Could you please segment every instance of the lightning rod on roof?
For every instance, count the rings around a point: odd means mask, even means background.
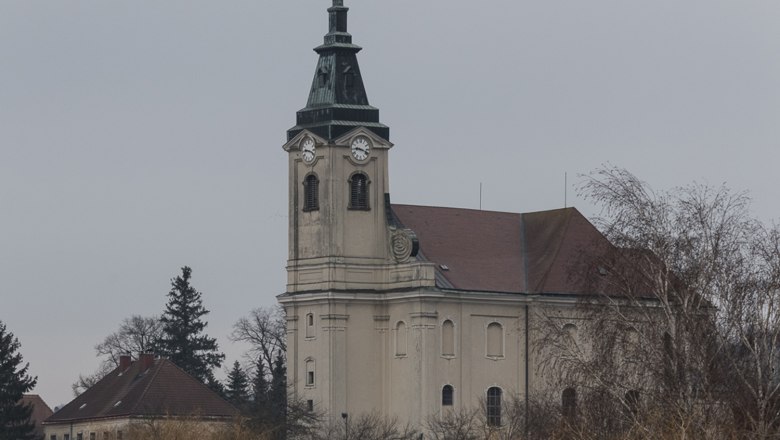
[[[567,192],[568,188],[567,179],[567,172],[565,172],[564,175],[564,208],[567,208]]]
[[[481,212],[482,208],[482,182],[480,182],[479,199],[479,209]]]

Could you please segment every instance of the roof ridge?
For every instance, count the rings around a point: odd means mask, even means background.
[[[571,213],[573,208],[561,208],[557,210],[563,210],[565,214],[565,222],[562,229],[564,233],[560,234],[556,243],[555,244],[555,248],[552,259],[545,269],[543,276],[539,280],[534,287],[535,291],[539,291],[545,284],[554,265],[554,262],[557,261],[562,245],[572,217]]]
[[[445,206],[438,206],[421,204],[399,203],[391,203],[392,206],[398,206],[400,207],[405,206],[423,208],[443,209],[452,210],[466,211],[488,213],[517,215],[547,213],[558,211],[563,211],[569,213],[573,211],[577,211],[576,207],[571,207],[550,209],[525,212],[517,212],[502,210],[489,210],[474,208],[468,208]]]

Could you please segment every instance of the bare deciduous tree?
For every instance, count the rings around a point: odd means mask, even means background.
[[[115,332],[109,335],[99,344],[94,347],[98,356],[103,356],[105,360],[114,364],[118,364],[120,355],[130,355],[137,359],[140,354],[147,353],[153,353],[157,342],[162,334],[162,325],[159,318],[155,316],[149,317],[145,317],[138,315],[134,315],[129,318],[124,319],[119,329]]]
[[[750,216],[748,195],[733,192],[724,186],[715,188],[696,184],[664,192],[655,192],[626,170],[606,167],[586,177],[581,193],[602,206],[602,217],[595,222],[615,248],[605,249],[591,262],[592,272],[575,275],[592,284],[594,296],[582,298],[577,312],[582,319],[577,338],[572,338],[556,315],[540,313],[537,330],[545,336],[534,345],[548,374],[552,373],[559,390],[569,387],[576,392],[576,413],[564,418],[572,438],[694,438],[713,439],[734,437],[764,439],[777,437],[780,426],[780,383],[777,379],[780,327],[780,236],[777,226],[768,228]]]
[[[155,352],[155,346],[162,333],[162,325],[158,317],[146,317],[134,315],[123,320],[118,330],[110,334],[100,343],[95,346],[95,351],[101,362],[96,371],[88,375],[80,375],[77,381],[71,385],[73,392],[76,397],[92,386],[117,366],[121,355],[129,355],[136,359],[141,354]]]
[[[279,307],[271,308],[257,308],[252,310],[248,317],[242,317],[235,324],[230,340],[246,342],[250,344],[249,354],[252,359],[261,359],[269,373],[272,369],[277,356],[286,354],[286,324],[283,310]]]

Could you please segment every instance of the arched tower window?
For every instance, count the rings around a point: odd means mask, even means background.
[[[395,348],[396,356],[405,356],[407,353],[407,331],[405,323],[403,321],[399,321],[396,326],[396,341]]]
[[[496,358],[504,356],[504,336],[502,324],[495,322],[488,324],[487,331],[487,356]]]
[[[566,388],[562,393],[562,412],[564,417],[571,418],[575,417],[577,403],[576,390],[573,388]]]
[[[304,180],[304,200],[303,211],[315,211],[319,209],[319,180],[315,174],[308,174]]]
[[[362,173],[355,173],[350,179],[349,183],[350,187],[350,198],[349,209],[354,210],[369,210],[369,198],[368,191],[369,181],[367,176]]]
[[[454,323],[450,320],[445,320],[442,325],[442,356],[455,356],[455,344],[454,327]]]
[[[313,338],[315,335],[315,330],[314,317],[313,313],[310,313],[306,315],[306,329],[305,334],[306,338]]]
[[[487,421],[488,425],[496,427],[501,425],[501,406],[502,390],[497,387],[490,387],[487,392],[487,403],[486,401]]]
[[[450,385],[445,385],[442,389],[442,406],[452,406],[454,403],[454,388]]]
[[[305,379],[306,383],[306,386],[312,387],[315,386],[315,361],[310,358],[305,361],[306,375]]]

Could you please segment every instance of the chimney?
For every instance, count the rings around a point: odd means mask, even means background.
[[[154,355],[149,353],[144,353],[139,356],[139,360],[138,360],[140,368],[141,373],[145,372],[154,365]]]
[[[121,371],[125,371],[126,370],[130,367],[131,363],[131,357],[128,353],[127,355],[121,355],[119,359],[119,367]]]

